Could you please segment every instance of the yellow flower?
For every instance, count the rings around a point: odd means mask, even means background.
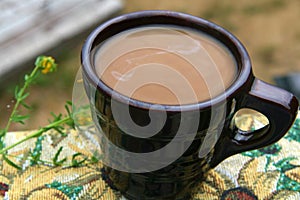
[[[47,73],[56,71],[57,65],[55,62],[55,61],[52,57],[48,56],[39,56],[36,60],[35,65],[41,69],[43,74],[47,74]]]

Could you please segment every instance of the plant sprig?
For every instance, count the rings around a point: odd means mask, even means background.
[[[24,124],[24,121],[30,117],[30,115],[23,115],[19,113],[19,107],[22,106],[27,109],[31,108],[25,101],[29,94],[28,89],[30,85],[34,83],[39,74],[45,74],[56,71],[57,65],[52,57],[44,56],[39,56],[36,60],[34,69],[30,74],[26,74],[24,78],[24,85],[21,87],[16,86],[15,90],[14,95],[16,102],[13,108],[10,116],[6,125],[4,129],[0,129],[0,154],[5,162],[14,167],[20,170],[22,167],[18,165],[8,158],[8,151],[13,148],[31,139],[36,138],[35,146],[30,152],[28,157],[31,165],[37,165],[35,164],[45,163],[49,164],[49,162],[41,160],[43,134],[44,133],[52,129],[60,133],[62,137],[66,137],[65,129],[65,125],[75,129],[75,124],[73,119],[72,106],[72,102],[66,102],[65,107],[67,114],[65,115],[60,114],[56,115],[53,113],[50,114],[53,116],[53,120],[49,121],[49,124],[28,135],[22,139],[11,145],[7,147],[4,143],[5,136],[6,136],[12,123],[19,123]],[[64,158],[58,161],[58,158],[63,148],[64,147],[60,147],[52,160],[52,164],[55,166],[61,166],[68,158]],[[81,155],[80,153],[75,153],[72,158],[72,162],[71,166],[75,167],[80,165],[84,163],[89,158],[84,158],[79,161],[75,158]],[[91,161],[95,163],[95,159],[92,158]]]
[[[14,95],[16,102],[13,108],[5,128],[0,131],[0,138],[2,142],[10,127],[13,122],[18,123],[24,124],[24,120],[28,119],[30,115],[23,115],[19,114],[19,106],[21,105],[27,109],[31,107],[25,103],[25,99],[29,96],[29,92],[26,91],[29,87],[36,79],[39,73],[42,72],[43,74],[47,74],[47,73],[56,71],[57,67],[57,65],[52,57],[44,56],[40,56],[36,59],[35,66],[35,67],[30,74],[26,74],[24,77],[24,84],[20,89],[17,85],[15,89]],[[4,147],[3,143],[1,147]]]

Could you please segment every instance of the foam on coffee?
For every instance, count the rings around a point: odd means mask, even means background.
[[[190,29],[174,26],[153,25],[130,29],[113,36],[101,44],[95,53],[95,58],[94,63],[96,72],[99,77],[106,85],[120,93],[129,97],[148,103],[174,105],[201,102],[212,98],[224,92],[224,90],[230,86],[236,77],[237,71],[236,63],[230,51],[220,42],[204,33]]]

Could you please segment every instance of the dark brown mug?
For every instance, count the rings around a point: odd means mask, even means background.
[[[100,144],[105,168],[103,173],[108,183],[119,191],[126,197],[130,199],[190,199],[193,189],[204,177],[207,171],[217,165],[229,156],[242,152],[263,147],[271,144],[283,137],[293,123],[298,110],[298,101],[291,93],[266,83],[254,77],[252,73],[250,58],[246,50],[237,38],[227,31],[213,23],[197,17],[181,13],[169,11],[141,11],[120,16],[103,23],[92,32],[83,46],[81,55],[85,90],[90,102],[93,119],[101,139]],[[112,88],[108,87],[96,74],[94,60],[95,50],[102,43],[114,35],[133,28],[152,24],[167,25],[172,25],[189,28],[206,33],[225,45],[233,55],[238,67],[237,79],[220,95],[207,101],[183,105],[156,105],[131,98],[117,92]],[[269,125],[261,129],[251,132],[243,131],[231,126],[234,114],[242,108],[249,108],[257,111],[266,116],[269,121]],[[141,137],[131,134],[132,126],[125,118],[130,116],[133,122],[140,126],[147,126],[150,122],[149,118],[159,118],[161,113],[165,113],[165,120],[160,132],[150,137]],[[153,152],[159,152],[159,154],[150,154]]]

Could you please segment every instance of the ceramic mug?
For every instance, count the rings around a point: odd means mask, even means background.
[[[260,148],[271,144],[281,139],[294,122],[298,108],[298,102],[293,94],[264,82],[254,77],[252,73],[250,58],[246,50],[238,39],[226,30],[213,23],[197,17],[181,13],[169,11],[141,11],[116,17],[102,24],[91,33],[83,46],[81,55],[85,90],[90,102],[93,119],[101,139],[100,145],[103,154],[104,174],[108,183],[119,191],[126,197],[130,199],[189,199],[195,186],[201,182],[208,170],[216,166],[223,160],[232,155],[249,150]],[[237,77],[231,85],[222,94],[203,102],[181,105],[155,105],[137,100],[116,92],[113,88],[108,87],[96,74],[94,59],[96,48],[101,48],[100,44],[116,34],[137,27],[154,24],[159,25],[174,25],[206,33],[226,46],[232,54],[237,64]],[[234,114],[242,108],[248,108],[258,111],[267,117],[269,125],[261,129],[251,132],[243,131],[231,126]],[[164,112],[166,117],[162,128],[157,134],[150,137],[140,137],[130,133],[132,122],[145,126],[149,121],[149,116],[154,118]],[[129,124],[125,117],[133,118]]]

